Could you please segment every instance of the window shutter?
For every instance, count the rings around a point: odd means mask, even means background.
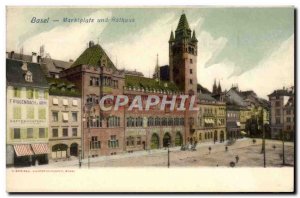
[[[45,99],[49,99],[48,98],[49,93],[48,90],[45,90],[45,94],[44,92],[45,96]]]
[[[34,89],[35,100],[36,99],[40,98],[39,97],[39,90],[38,89]]]
[[[48,139],[48,128],[45,128],[45,138]]]
[[[14,138],[14,128],[10,128],[10,137],[12,141]]]
[[[30,98],[29,89],[26,89],[26,98]]]
[[[26,139],[27,137],[27,133],[26,135],[27,131],[26,128],[21,128],[20,131],[21,135],[20,133],[20,138],[22,139]]]
[[[33,136],[36,140],[38,137],[38,128],[34,128],[33,131]]]
[[[20,88],[17,88],[17,97],[20,97],[21,94],[19,93],[21,92]]]

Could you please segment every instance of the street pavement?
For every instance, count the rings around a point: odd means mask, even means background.
[[[179,146],[170,148],[170,168],[175,167],[195,167],[199,166],[206,167],[230,167],[230,163],[234,161],[236,167],[263,167],[262,143],[261,139],[256,139],[256,143],[253,143],[252,139],[245,138],[236,141],[235,143],[229,146],[227,152],[225,149],[226,143],[211,143],[213,142],[197,144],[196,151],[181,151]],[[140,151],[110,156],[103,156],[94,158],[90,158],[90,168],[105,167],[167,167],[168,161],[168,154],[167,149],[157,149],[159,150]],[[282,159],[282,141],[266,140],[266,167],[282,167],[283,160]],[[79,168],[79,162],[77,158],[73,158],[73,160],[56,162],[52,162],[46,165],[39,166],[39,168]],[[286,166],[294,166],[294,144],[291,142],[285,142],[285,160]],[[88,160],[84,159],[82,162],[81,168],[88,168]],[[38,167],[29,167],[29,169],[36,168]],[[208,147],[211,147],[211,151],[209,151]],[[238,160],[237,162],[236,156],[238,156]]]

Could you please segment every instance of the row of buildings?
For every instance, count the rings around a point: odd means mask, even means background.
[[[79,156],[83,158],[110,155],[141,150],[157,149],[169,146],[178,146],[206,142],[222,142],[228,139],[235,139],[245,136],[261,136],[261,126],[269,125],[270,115],[270,103],[260,98],[252,91],[240,91],[237,86],[233,86],[229,91],[222,91],[221,85],[214,84],[212,92],[198,84],[197,75],[197,68],[198,42],[195,31],[191,31],[185,15],[182,13],[175,33],[171,32],[169,43],[169,65],[159,66],[158,60],[153,78],[145,78],[141,72],[117,69],[100,45],[89,42],[88,47],[75,61],[71,60],[67,62],[53,59],[49,55],[44,53],[44,46],[40,48],[39,54],[25,55],[21,53],[7,52],[6,66],[7,76],[7,165],[21,166],[47,163],[51,161],[63,160]],[[129,112],[127,107],[132,103],[135,96],[140,95],[144,103],[148,95],[155,95],[161,98],[166,94],[169,99],[173,96],[183,94],[191,96],[196,95],[196,105],[197,111],[172,111],[167,107],[162,111],[156,107],[152,107],[150,111],[142,111],[135,109]],[[99,105],[100,99],[107,95],[126,95],[129,99],[129,104],[123,108],[118,110],[103,111]],[[113,105],[115,101],[107,101],[106,105]],[[180,104],[177,100],[176,106]]]

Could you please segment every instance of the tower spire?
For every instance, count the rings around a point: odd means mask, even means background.
[[[159,54],[157,53],[156,65],[154,74],[153,75],[154,78],[160,80],[160,74],[159,59]]]

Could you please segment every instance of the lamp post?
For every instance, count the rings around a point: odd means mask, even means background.
[[[79,164],[79,168],[81,168],[81,148],[79,148],[79,153],[78,151],[79,157],[78,155]]]
[[[170,149],[169,151],[170,144],[170,140],[168,143],[168,165],[167,163],[169,169],[170,166]]]
[[[285,150],[284,145],[285,141],[284,143],[285,139],[284,141],[285,137],[283,129],[282,132],[282,156],[283,160],[282,165],[285,165]]]
[[[262,110],[262,124],[261,129],[262,127],[261,131],[262,129],[262,151],[261,151],[263,154],[263,159],[264,169],[266,166],[266,157],[265,142],[265,126],[263,121],[264,113],[263,108]]]
[[[90,155],[91,147],[90,149],[91,145],[91,124],[93,121],[94,123],[95,118],[94,120],[94,115],[92,121],[92,122],[90,122],[92,108],[93,108],[93,104],[94,103],[90,102],[88,103],[87,103],[85,107],[86,107],[85,110],[86,110],[88,114],[88,118],[86,119],[84,118],[86,117],[85,115],[83,120],[85,120],[83,121],[87,120],[88,124],[89,122],[88,127],[88,144],[89,142],[88,149],[88,168],[90,168]],[[95,109],[93,109],[93,111],[94,113]]]

